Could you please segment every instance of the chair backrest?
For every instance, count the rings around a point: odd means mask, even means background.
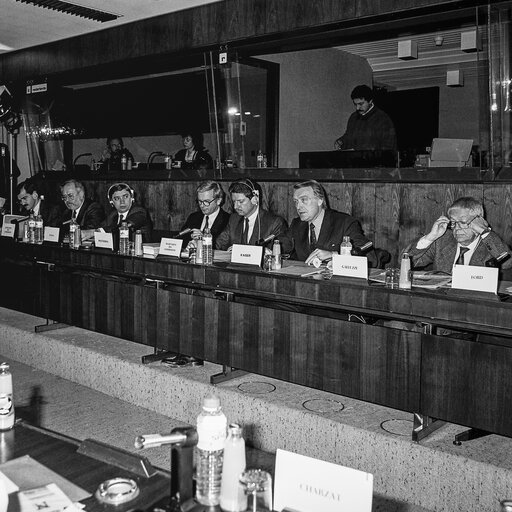
[[[391,255],[387,250],[383,249],[375,248],[374,251],[376,255],[377,263],[377,264],[376,268],[383,269],[385,268],[385,265],[391,261]]]

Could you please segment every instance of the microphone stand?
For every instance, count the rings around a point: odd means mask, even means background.
[[[195,509],[204,511],[204,507],[200,506],[193,501],[193,449],[197,445],[198,439],[197,430],[193,427],[177,427],[172,430],[170,434],[162,435],[157,434],[143,435],[138,436],[135,440],[135,447],[139,449],[171,445],[171,481],[170,488],[171,492],[168,504],[168,510],[171,512],[191,512]]]
[[[86,156],[92,156],[92,153],[88,152],[89,153],[84,153],[77,155],[73,161],[72,166],[74,171],[75,165],[76,163],[79,158]]]
[[[150,165],[153,159],[157,156],[165,156],[165,153],[161,151],[153,151],[155,152],[151,152],[148,158],[147,163],[147,170],[149,170]]]

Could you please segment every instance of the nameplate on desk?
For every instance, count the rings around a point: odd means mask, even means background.
[[[114,250],[113,241],[113,237],[112,233],[100,232],[95,231],[94,234],[95,248],[102,248],[107,249]]]
[[[7,223],[6,224],[5,220],[2,226],[1,236],[5,237],[14,238],[14,237],[16,226],[15,224]]]
[[[242,264],[257,266],[261,266],[263,246],[258,246],[233,244],[231,254],[231,263]]]
[[[452,288],[477,291],[489,292],[495,294],[497,293],[498,279],[499,268],[465,265],[456,265],[453,267],[452,278]]]
[[[332,261],[333,265],[333,275],[366,279],[368,279],[368,261],[366,257],[362,256],[353,256],[339,255],[335,254]]]
[[[183,239],[166,238],[162,238],[160,243],[160,247],[158,255],[161,256],[167,256],[179,258],[181,254],[181,248],[183,243]]]
[[[58,243],[59,241],[60,229],[56,227],[50,227],[46,226],[45,228],[44,226],[44,241],[47,242],[51,242]]]
[[[372,506],[373,484],[373,475],[368,473],[278,449],[276,454],[274,500],[274,510],[279,511],[286,509],[302,512],[320,511],[325,512],[371,512]]]
[[[12,238],[14,238],[17,223],[19,223],[19,234],[23,234],[24,222],[18,222],[22,219],[28,219],[26,217],[15,215],[8,214],[4,216],[3,221],[1,236]],[[18,221],[14,223],[11,221]]]

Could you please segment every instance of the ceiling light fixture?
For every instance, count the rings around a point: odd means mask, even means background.
[[[122,16],[90,8],[77,5],[67,2],[59,0],[15,0],[19,2],[53,10],[60,12],[85,18],[100,22],[105,22],[114,20]]]

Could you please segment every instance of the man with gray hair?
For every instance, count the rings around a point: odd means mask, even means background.
[[[225,228],[229,220],[229,215],[225,210],[221,208],[224,200],[224,191],[218,182],[211,180],[200,182],[196,190],[196,200],[199,210],[190,214],[180,231],[191,229],[191,231],[184,236],[184,245],[186,245],[190,239],[197,239],[206,227],[210,229],[212,236],[214,246],[217,237]]]
[[[299,216],[293,220],[288,231],[288,236],[293,242],[293,249],[289,258],[304,261],[309,264],[316,258],[322,261],[331,259],[333,253],[338,253],[344,236],[348,236],[354,248],[367,256],[371,266],[377,266],[377,259],[370,240],[365,236],[358,220],[348,214],[336,211],[328,208],[324,189],[316,180],[309,180],[294,185],[293,200]]]
[[[90,200],[85,197],[85,189],[82,183],[74,179],[69,179],[61,185],[61,197],[67,209],[62,215],[60,224],[68,231],[70,220],[73,219],[79,224],[82,230],[82,240],[93,236],[94,230],[100,227],[105,217],[103,208],[100,204]]]
[[[511,250],[491,228],[484,217],[483,204],[471,197],[463,197],[458,199],[448,208],[447,215],[440,216],[434,223],[429,233],[411,243],[407,251],[410,254],[414,268],[423,267],[432,264],[434,270],[451,273],[455,264],[462,265],[483,266],[487,265],[496,266],[496,263],[501,261],[501,268],[512,268]]]

